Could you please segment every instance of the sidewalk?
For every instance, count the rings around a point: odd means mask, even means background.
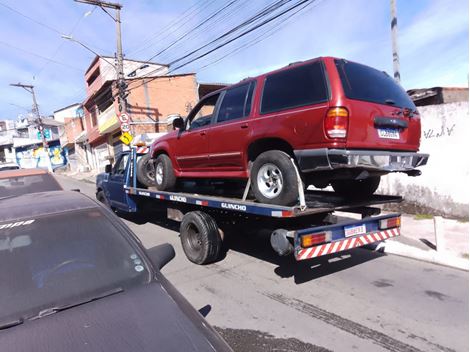
[[[399,255],[433,263],[452,267],[469,271],[469,223],[455,220],[438,217],[402,214],[402,221],[401,234],[399,237],[385,241],[379,244],[375,249],[390,254]],[[436,229],[437,231],[437,240],[436,237]]]
[[[98,172],[94,171],[84,172],[74,171],[76,172],[66,171],[61,171],[59,174],[63,176],[74,178],[74,179],[85,182],[95,184],[96,178]]]

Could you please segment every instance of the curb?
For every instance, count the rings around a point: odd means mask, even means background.
[[[469,260],[457,257],[453,253],[445,252],[439,252],[431,250],[426,251],[418,248],[395,241],[385,241],[379,243],[376,247],[371,249],[388,254],[396,255],[436,264],[450,267],[466,271],[469,271]]]

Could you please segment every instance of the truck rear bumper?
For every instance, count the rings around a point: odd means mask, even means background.
[[[425,165],[430,155],[411,152],[396,152],[382,151],[360,150],[334,149],[320,148],[322,149],[295,150],[294,153],[297,159],[301,172],[307,172],[338,169],[343,168],[359,168],[377,171],[388,172],[405,172],[414,170],[416,167]]]
[[[295,257],[297,261],[319,257],[325,255],[336,253],[364,246],[377,242],[383,241],[390,238],[396,237],[400,235],[400,228],[394,228],[388,230],[376,231],[359,236],[336,241],[308,248],[298,248],[295,252]]]

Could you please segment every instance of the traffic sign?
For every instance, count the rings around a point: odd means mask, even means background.
[[[121,126],[121,131],[124,132],[129,132],[130,130],[130,125],[127,123],[122,123]]]
[[[122,124],[124,123],[128,123],[129,121],[129,116],[126,114],[124,113],[120,115],[119,118],[119,119]]]
[[[126,132],[124,132],[119,138],[124,144],[128,145],[132,142],[133,138],[133,137],[130,133]]]

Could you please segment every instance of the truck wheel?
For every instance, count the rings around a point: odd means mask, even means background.
[[[297,174],[289,155],[284,152],[277,150],[273,150],[262,153],[258,156],[254,162],[251,171],[251,187],[256,198],[259,202],[271,204],[286,205],[291,205],[297,202],[298,196]]]
[[[380,183],[380,176],[375,176],[360,180],[336,180],[331,182],[332,187],[336,193],[347,198],[364,198],[369,196],[373,194],[377,189]]]
[[[188,259],[195,264],[205,264],[216,261],[219,258],[222,246],[222,241],[218,227],[214,219],[206,213],[199,211],[195,211],[185,214],[180,226],[180,235],[183,249]]]
[[[110,209],[113,210],[109,203],[109,202],[104,193],[104,191],[98,191],[96,195],[96,199],[105,206]]]
[[[138,161],[136,166],[137,176],[138,181],[142,184],[147,187],[151,187],[155,186],[156,181],[155,180],[155,167],[154,162],[149,153],[145,155],[140,157]]]
[[[155,165],[155,184],[157,189],[161,191],[169,191],[173,189],[176,183],[176,179],[173,168],[172,163],[169,157],[165,154],[161,154],[156,158]]]

